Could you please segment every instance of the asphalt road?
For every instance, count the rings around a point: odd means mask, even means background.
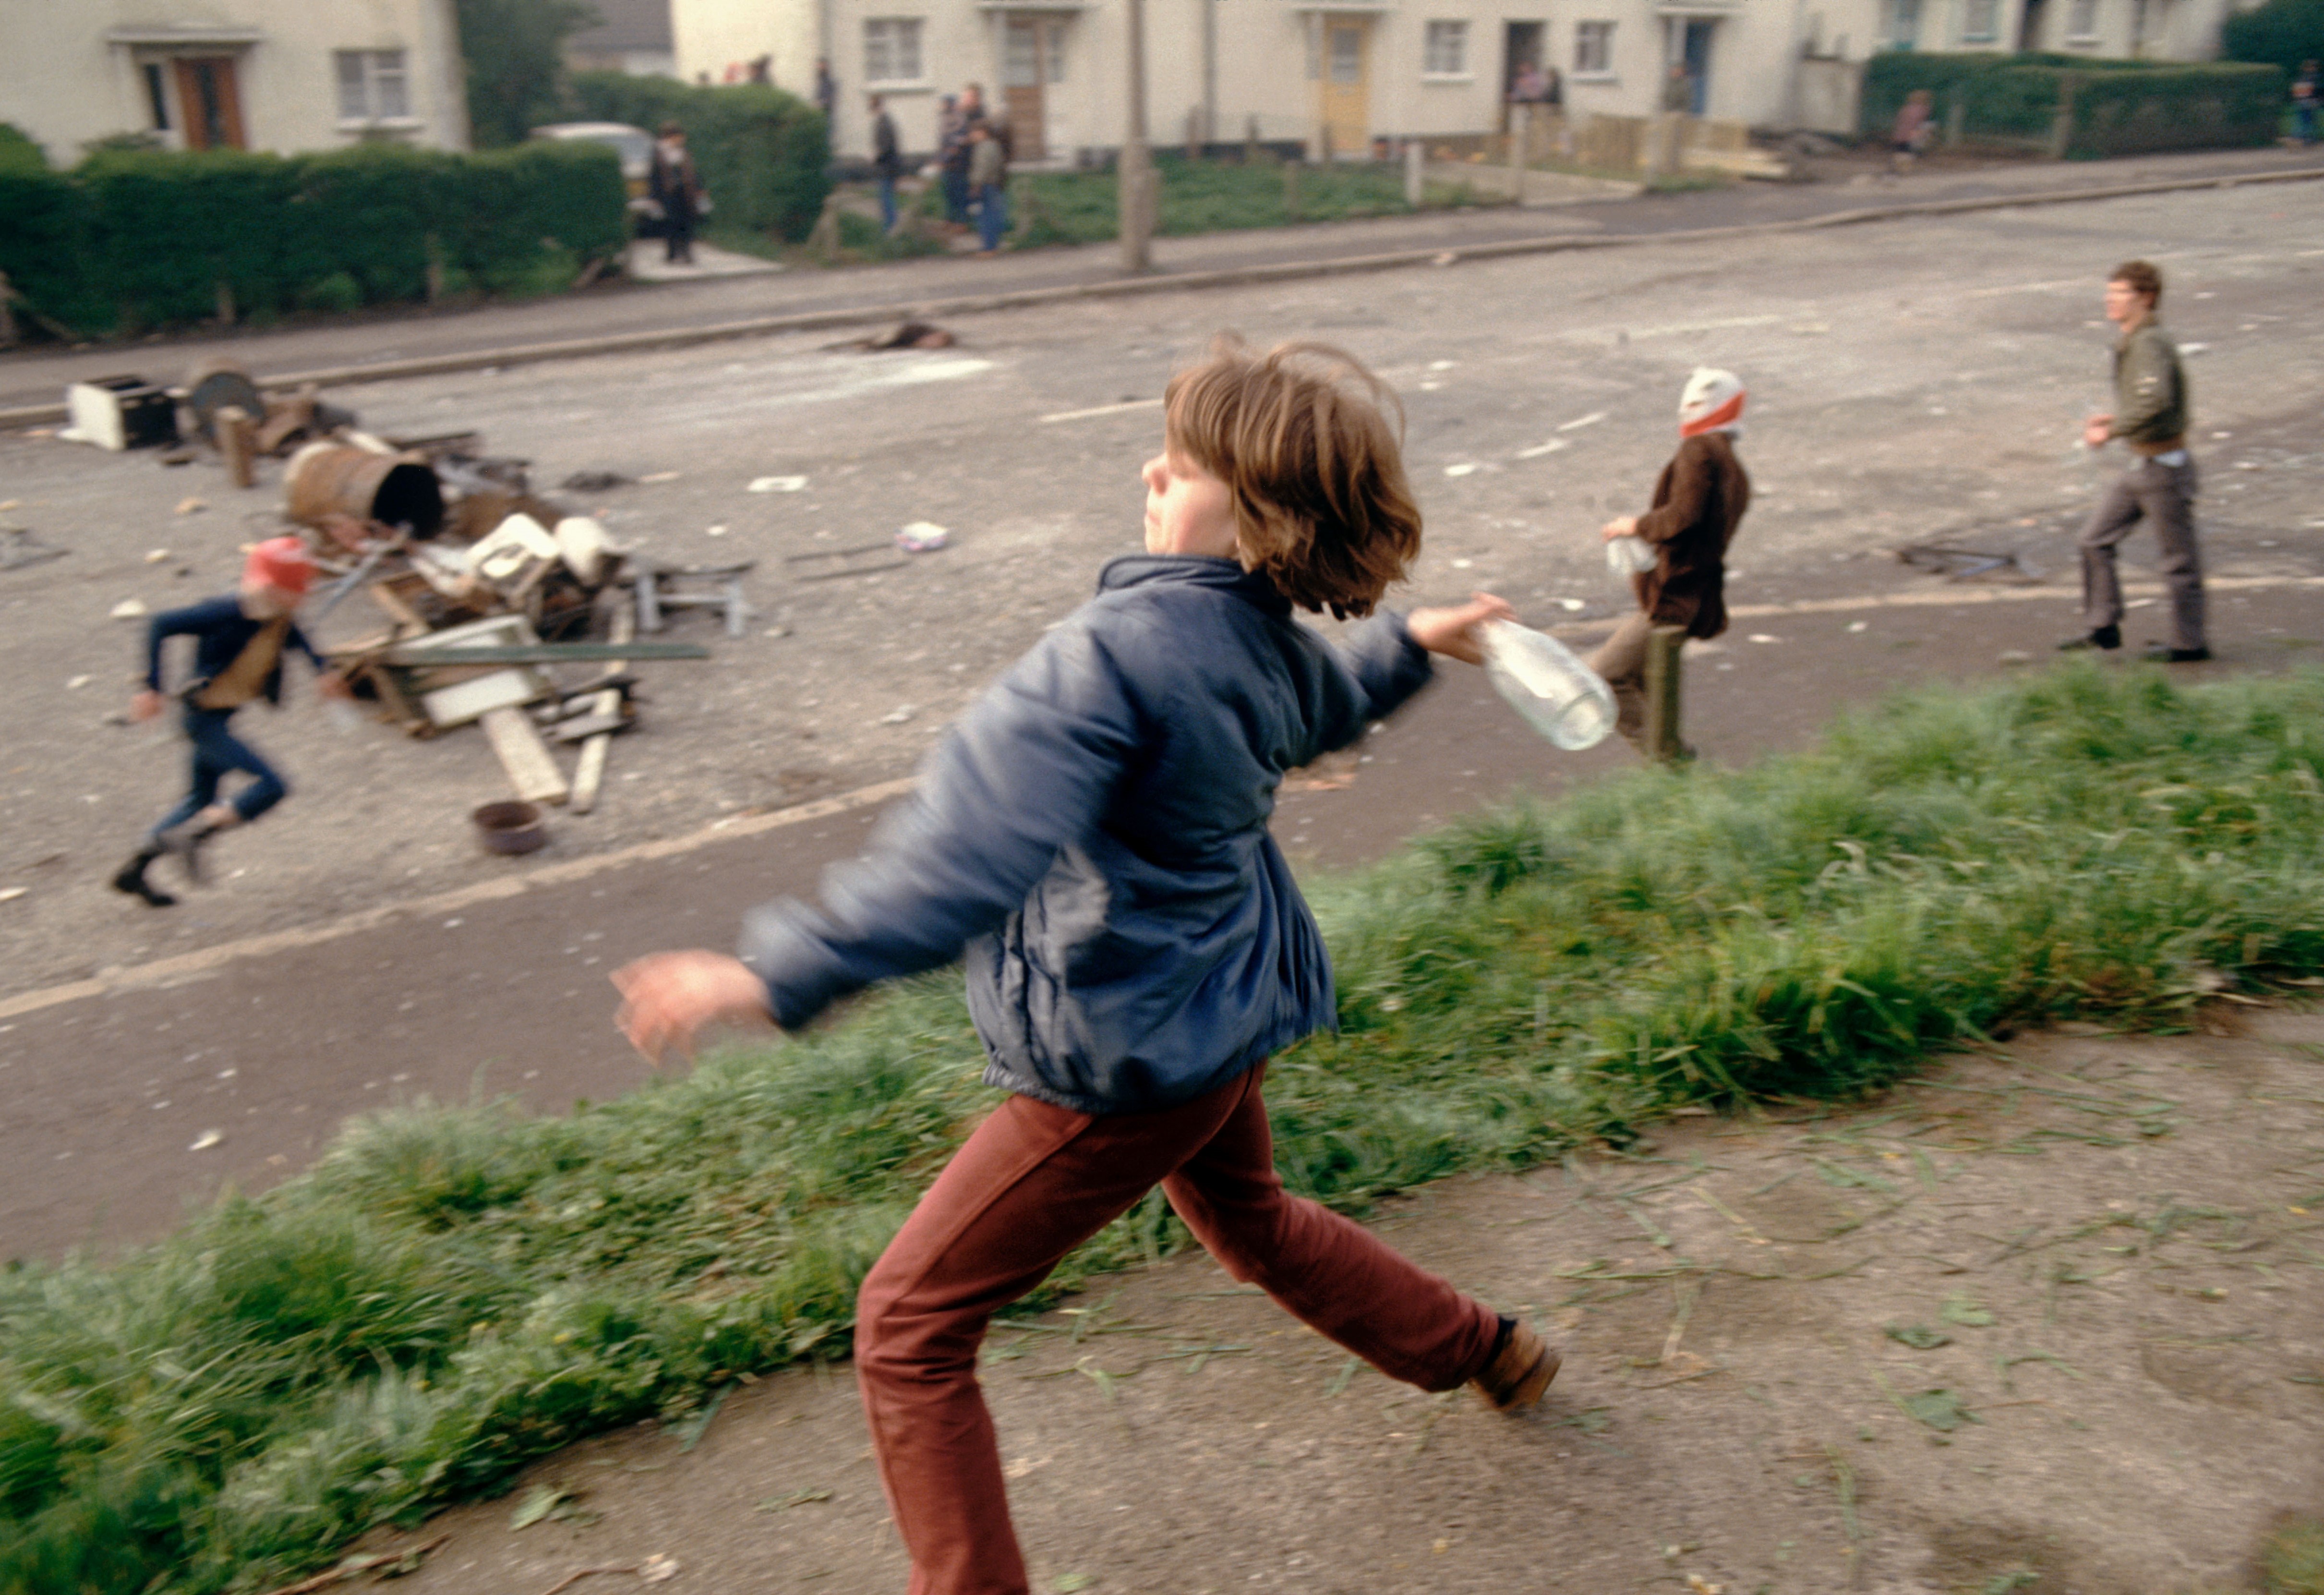
[[[333,369],[610,336],[693,329],[769,316],[920,304],[946,299],[1104,282],[1120,278],[1117,247],[1107,244],[975,257],[943,257],[833,271],[797,270],[775,275],[650,283],[628,282],[532,302],[431,311],[394,310],[327,324],[258,331],[245,327],[75,350],[36,348],[0,355],[0,410],[58,402],[67,383],[138,370],[153,381],[176,382],[195,362],[225,355],[263,375]],[[1157,274],[1228,271],[1328,258],[1581,235],[1648,236],[1691,229],[1779,224],[1863,208],[2324,167],[2324,153],[2273,149],[2161,155],[2088,163],[1932,161],[1911,177],[1868,183],[1853,164],[1830,163],[1832,175],[1856,171],[1859,180],[1785,185],[1765,183],[1544,208],[1491,208],[1156,240],[1152,253]]]
[[[2098,476],[2062,447],[2077,410],[2101,396],[2106,329],[2091,323],[2105,267],[2133,253],[2163,261],[2171,324],[2191,348],[2222,669],[2282,668],[2324,638],[2314,396],[2324,384],[2324,195],[2308,184],[1924,220],[1885,227],[1408,272],[976,318],[963,350],[851,366],[801,342],[531,367],[521,384],[476,378],[374,384],[354,397],[388,423],[456,415],[558,472],[589,464],[678,469],[682,480],[626,498],[619,530],[680,558],[747,548],[773,567],[824,534],[929,513],[955,528],[955,547],[886,581],[777,586],[790,636],[721,647],[713,672],[656,678],[650,730],[622,744],[604,814],[558,826],[565,880],[327,935],[345,915],[518,880],[525,866],[479,862],[455,829],[490,756],[457,739],[297,743],[298,711],[281,726],[301,795],[235,845],[246,874],[164,917],[101,889],[114,840],[167,793],[174,751],[97,728],[89,678],[118,679],[124,633],[101,618],[121,591],[174,590],[142,556],[187,477],[60,444],[0,438],[0,475],[74,559],[0,575],[0,656],[19,685],[5,712],[0,877],[32,888],[0,909],[10,976],[0,1001],[0,1256],[149,1236],[225,1182],[258,1186],[309,1162],[345,1115],[415,1094],[510,1093],[540,1111],[631,1088],[641,1076],[611,1032],[607,967],[657,945],[727,943],[744,904],[807,883],[861,838],[865,810],[684,846],[718,819],[779,807],[788,761],[818,758],[819,795],[894,779],[990,672],[1080,599],[1102,556],[1129,539],[1159,378],[1218,324],[1345,340],[1394,379],[1411,411],[1407,453],[1431,529],[1416,598],[1491,585],[1544,623],[1617,613],[1590,530],[1640,497],[1668,447],[1674,393],[1694,362],[1731,364],[1754,383],[1744,451],[1761,490],[1738,550],[1735,632],[1690,666],[1692,733],[1714,760],[1737,761],[1807,741],[1834,706],[1922,678],[1987,672],[2072,629],[2063,539]],[[1342,768],[1286,797],[1279,826],[1294,853],[1324,864],[1357,862],[1471,804],[1620,767],[1617,749],[1563,759],[1529,739],[1471,677],[1453,678]],[[2051,578],[2034,598],[1979,604],[1896,564],[1893,549],[1935,533],[2018,556]],[[229,568],[238,524],[219,515],[178,520],[170,534],[214,576]],[[137,969],[272,930],[276,949],[143,985]],[[780,468],[812,477],[803,494],[747,494],[745,482]],[[102,993],[46,1003],[42,993],[78,980]],[[605,863],[659,839],[658,857]]]

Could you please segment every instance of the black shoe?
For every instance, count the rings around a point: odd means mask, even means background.
[[[2142,654],[2142,659],[2149,662],[2170,663],[2189,663],[2208,661],[2213,657],[2208,647],[2181,649],[2159,643],[2149,645]]]
[[[145,871],[162,851],[149,844],[138,852],[112,877],[110,883],[114,890],[141,898],[149,907],[164,908],[175,905],[178,899],[173,896],[155,887],[145,879]]]
[[[197,885],[206,884],[201,852],[204,844],[219,827],[189,820],[155,834],[153,841],[161,850],[175,856],[189,882]]]
[[[2094,629],[2086,634],[2067,640],[2058,644],[2059,651],[2114,650],[2121,647],[2119,627],[2110,625]]]

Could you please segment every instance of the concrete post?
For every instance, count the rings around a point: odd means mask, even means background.
[[[1417,137],[1407,137],[1404,144],[1404,176],[1405,196],[1408,207],[1416,209],[1420,207],[1424,197],[1425,141]]]
[[[1529,105],[1521,102],[1511,106],[1508,158],[1512,201],[1522,204],[1525,193],[1525,176],[1529,140]]]
[[[1654,626],[1648,633],[1646,668],[1646,737],[1647,755],[1659,762],[1669,763],[1681,759],[1685,745],[1681,732],[1682,706],[1681,650],[1686,637],[1685,628],[1669,625]]]

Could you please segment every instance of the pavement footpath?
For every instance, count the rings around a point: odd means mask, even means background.
[[[2324,177],[2324,151],[2266,149],[2161,155],[2103,161],[1942,168],[1879,182],[1765,183],[1551,207],[1497,207],[1156,240],[1153,272],[1125,277],[1113,244],[1007,253],[992,258],[945,256],[850,268],[714,276],[688,281],[624,282],[533,301],[440,311],[396,311],[266,332],[238,328],[137,344],[22,351],[0,357],[0,426],[38,425],[59,418],[67,383],[130,372],[172,383],[199,360],[235,358],[268,383],[345,383],[872,323],[908,315],[942,317],[1093,296],[1124,295],[1389,269],[1518,254],[1621,246],[1629,243],[1874,222],[1886,217],[2061,202],[2254,181],[2303,181]]]
[[[897,777],[848,797],[729,821],[694,836],[548,867],[480,859],[473,888],[419,902],[386,903],[355,920],[226,946],[69,986],[0,998],[0,1258],[149,1240],[226,1186],[258,1190],[310,1164],[347,1116],[413,1099],[512,1098],[530,1111],[557,1111],[636,1089],[647,1072],[612,1029],[611,968],[665,946],[731,946],[742,910],[772,895],[810,891],[824,866],[855,853],[881,806],[908,784]],[[1769,605],[1738,586],[1731,632],[1687,655],[1686,731],[1713,765],[1809,745],[1840,710],[1914,683],[1983,678],[2048,659],[2051,644],[2074,629],[2076,593],[2060,585],[2002,589],[1944,584],[1897,569],[1869,576],[1864,588]],[[1358,866],[1461,813],[1513,795],[1551,795],[1635,762],[1619,742],[1564,755],[1533,736],[1476,671],[1449,665],[1425,696],[1360,746],[1286,783],[1275,831],[1303,869]],[[2324,577],[2250,577],[2212,583],[2215,664],[2172,668],[2173,680],[2190,681],[2314,662],[2324,645]],[[2128,653],[2161,628],[2152,584],[2134,585]]]

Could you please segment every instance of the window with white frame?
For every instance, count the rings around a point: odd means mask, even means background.
[[[1606,76],[1611,73],[1611,40],[1615,25],[1612,21],[1582,21],[1576,24],[1573,60],[1573,70],[1576,76]]]
[[[1963,14],[1962,40],[1963,43],[1989,43],[1998,38],[1999,14],[1999,0],[1965,0]]]
[[[869,84],[919,82],[924,77],[921,51],[922,18],[888,17],[864,20],[864,79]]]
[[[2073,0],[2069,12],[2067,36],[2070,42],[2095,42],[2098,36],[2098,0]]]
[[[1426,23],[1425,37],[1424,74],[1432,77],[1462,77],[1468,74],[1467,51],[1469,23],[1457,20],[1433,20]]]
[[[404,51],[401,50],[380,51],[339,51],[335,52],[339,120],[345,122],[407,121],[410,115]]]

